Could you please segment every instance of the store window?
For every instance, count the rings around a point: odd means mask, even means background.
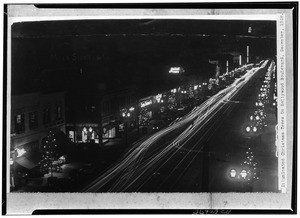
[[[16,133],[20,133],[25,131],[25,124],[24,119],[25,121],[25,115],[23,114],[17,114],[15,117],[15,131]]]
[[[104,131],[103,138],[115,138],[116,136],[116,129],[114,126],[114,128],[106,130],[104,127]]]
[[[69,131],[69,137],[73,143],[75,140],[75,135],[74,131]]]
[[[82,142],[87,142],[87,129],[85,126],[82,131]]]
[[[97,134],[96,133],[92,127],[84,127],[82,131],[82,142],[86,143],[87,142],[96,142],[98,138]]]
[[[34,129],[38,127],[38,112],[36,111],[34,112],[30,112],[29,115],[29,127],[30,129]]]
[[[44,124],[50,123],[51,121],[51,119],[50,108],[45,108],[43,112],[43,120]]]

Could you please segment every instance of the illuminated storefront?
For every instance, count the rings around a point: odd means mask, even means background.
[[[98,124],[94,124],[90,123],[92,124],[85,124],[67,125],[68,132],[69,138],[72,142],[79,143],[95,143],[99,144],[99,134],[100,128],[99,130]],[[118,124],[116,123],[111,123],[107,124],[103,124],[102,131],[102,142],[104,143],[108,141],[117,137],[118,135]]]
[[[76,124],[74,125],[68,124],[67,127],[69,139],[73,142],[78,143],[85,143],[90,142],[99,143],[99,136],[97,132],[98,132],[98,124],[88,123],[84,124]]]

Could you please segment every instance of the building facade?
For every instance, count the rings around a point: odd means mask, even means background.
[[[101,144],[104,144],[109,141],[117,138],[121,138],[124,130],[124,120],[122,116],[122,110],[130,105],[135,104],[136,100],[135,89],[124,89],[122,90],[116,90],[99,94],[91,93],[81,93],[80,98],[85,100],[79,105],[75,105],[71,103],[68,106],[68,113],[66,127],[67,134],[69,135],[70,140],[76,143],[84,143],[89,142]],[[76,101],[72,92],[69,97],[69,102],[73,102],[77,102]]]
[[[47,94],[37,93],[33,93],[11,96],[11,106],[10,129],[11,134],[10,141],[10,149],[11,153],[16,154],[15,157],[18,158],[22,156],[22,153],[29,153],[34,150],[39,150],[43,139],[49,132],[51,130],[56,129],[65,132],[65,92],[56,92]]]

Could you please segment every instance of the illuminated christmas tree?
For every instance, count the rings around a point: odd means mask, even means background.
[[[61,165],[58,160],[59,156],[59,147],[57,141],[57,140],[53,131],[50,131],[47,137],[45,138],[44,139],[42,143],[42,150],[41,148],[42,154],[42,159],[39,164],[41,173],[45,174],[47,173],[51,173],[51,177],[53,176],[53,172],[60,172],[61,170]]]

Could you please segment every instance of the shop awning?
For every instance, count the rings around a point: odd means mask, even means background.
[[[27,152],[22,156],[15,159],[15,162],[21,166],[28,169],[31,169],[37,166],[39,162],[42,158],[40,152],[39,153],[38,149],[33,149]]]
[[[20,165],[28,169],[31,169],[37,166],[37,164],[31,161],[26,157],[25,156],[23,157],[17,158],[15,161]]]

